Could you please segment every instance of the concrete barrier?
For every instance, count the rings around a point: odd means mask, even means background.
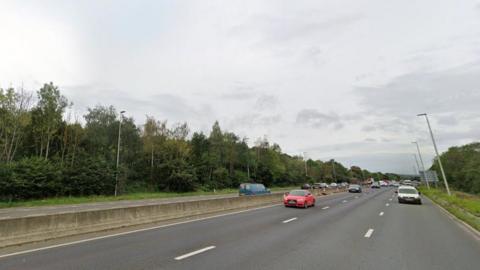
[[[99,210],[94,210],[46,215],[7,219],[0,220],[0,247],[16,245],[62,237],[106,230],[173,219],[208,214],[225,211],[251,208],[276,203],[281,203],[282,193],[268,195],[210,199],[203,200],[171,203]]]

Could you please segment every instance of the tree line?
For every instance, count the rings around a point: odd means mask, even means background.
[[[397,175],[370,172],[357,166],[347,167],[334,160],[326,161],[308,159],[283,153],[279,145],[262,138],[256,139],[253,146],[249,146],[248,139],[222,129],[216,121],[209,133],[192,132],[186,122],[169,124],[167,120],[158,120],[152,116],[147,116],[144,124],[137,126],[132,117],[124,117],[112,106],[98,105],[87,109],[82,121],[69,110],[73,105],[52,82],[35,92],[12,88],[0,89],[0,200],[18,200],[59,196],[112,195],[115,188],[118,131],[121,120],[121,144],[118,180],[120,192],[147,191],[191,191],[201,189],[207,190],[236,187],[243,182],[256,182],[271,186],[281,186],[298,185],[305,182],[338,182],[373,177],[377,179],[398,179]]]
[[[449,185],[455,189],[471,193],[480,194],[480,142],[475,142],[467,145],[452,147],[440,155],[440,156]],[[438,164],[435,159],[431,169],[440,172]],[[443,183],[440,175],[440,184]]]

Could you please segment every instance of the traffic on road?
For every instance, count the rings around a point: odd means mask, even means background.
[[[58,246],[29,250],[18,253],[0,255],[0,269],[218,269],[295,269],[316,268],[319,264],[325,269],[351,269],[352,265],[357,269],[476,269],[480,262],[480,242],[467,231],[453,221],[429,201],[424,199],[421,207],[395,202],[404,194],[422,196],[411,192],[415,187],[401,185],[398,189],[394,187],[383,187],[379,189],[364,188],[362,193],[341,192],[326,196],[316,197],[311,194],[311,190],[293,190],[284,194],[282,205],[295,207],[280,207],[276,205],[198,220],[194,220],[130,233],[108,236],[98,239],[90,239]],[[306,206],[315,206],[306,211],[298,209]],[[435,223],[435,230],[429,229]]]

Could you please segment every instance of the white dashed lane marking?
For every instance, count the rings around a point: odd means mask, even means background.
[[[288,223],[292,221],[297,220],[297,217],[296,217],[282,221],[282,223]]]
[[[374,231],[375,230],[370,228],[365,234],[364,237],[366,238],[370,238]]]
[[[217,248],[214,246],[210,246],[203,248],[186,254],[173,258],[176,260],[182,260],[195,255],[205,252],[212,249]]]

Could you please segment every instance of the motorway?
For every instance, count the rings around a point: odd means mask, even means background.
[[[480,240],[452,220],[436,206],[424,197],[424,205],[406,205],[397,203],[393,189],[383,189],[377,190],[366,190],[361,194],[341,193],[318,198],[316,207],[307,209],[286,208],[280,205],[195,221],[75,244],[9,256],[0,256],[0,269],[209,269],[363,269],[367,270],[404,269],[448,269],[471,270],[480,268]]]

